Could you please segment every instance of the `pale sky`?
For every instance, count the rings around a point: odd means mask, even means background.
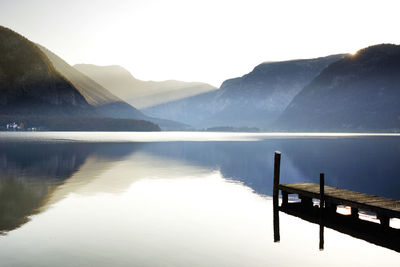
[[[226,79],[246,74],[261,62],[315,57],[338,53],[355,52],[360,48],[379,43],[393,43],[400,44],[399,28],[400,24],[400,1],[343,1],[339,0],[331,1],[317,0],[313,1],[287,0],[265,1],[259,0],[133,0],[98,0],[94,1],[74,0],[63,1],[55,0],[0,0],[0,25],[6,26],[51,50],[71,64],[86,63],[101,65],[121,65],[130,71],[136,78],[144,80],[159,80],[174,79],[188,81],[202,81],[218,86]]]

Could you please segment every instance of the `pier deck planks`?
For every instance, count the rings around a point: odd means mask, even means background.
[[[400,218],[400,201],[382,197],[339,188],[328,186],[324,186],[325,194],[325,202],[340,205],[344,205],[376,213],[379,216],[385,216],[391,218]],[[320,185],[312,183],[305,182],[303,183],[279,184],[278,187],[282,192],[286,192],[290,194],[298,194],[305,197],[320,199]]]

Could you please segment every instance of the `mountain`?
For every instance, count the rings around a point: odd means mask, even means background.
[[[241,77],[230,79],[225,81],[218,90],[147,108],[142,110],[152,116],[157,116],[180,121],[200,127],[231,126],[240,127],[258,127],[265,128],[272,122],[277,119],[297,93],[325,68],[330,64],[342,58],[345,55],[332,55],[326,57],[278,62],[269,62],[263,63],[257,66],[249,73]]]
[[[226,126],[226,122],[221,122],[221,124],[217,125],[210,124],[208,121],[212,117],[215,112],[216,107],[213,102],[217,94],[216,90],[209,92],[193,96],[178,100],[160,104],[155,106],[142,109],[141,110],[150,116],[157,116],[161,118],[179,121],[186,124],[190,125],[196,128],[204,128],[216,126]]]
[[[199,94],[206,92],[215,90],[216,88],[210,85],[204,83],[186,82],[171,80],[158,82],[152,81],[143,81],[135,78],[125,69],[119,66],[99,66],[87,64],[79,64],[74,66],[75,68],[106,88],[114,94],[139,109],[156,105],[162,103],[168,102]]]
[[[145,115],[135,108],[125,102],[111,93],[105,88],[88,77],[71,66],[62,59],[43,46],[37,45],[52,63],[56,70],[69,80],[79,91],[90,105],[94,106],[99,113],[105,116],[115,118],[147,119]]]
[[[79,91],[84,97],[88,103],[94,106],[96,112],[105,117],[124,119],[146,120],[157,124],[164,129],[183,129],[187,127],[184,124],[172,121],[155,118],[147,116],[137,109],[123,100],[114,95],[108,90],[84,74],[68,64],[68,63],[43,46],[37,45],[52,63],[56,70],[69,80]]]
[[[275,124],[276,129],[294,131],[400,131],[400,109],[398,104],[400,100],[400,45],[382,44],[365,48],[359,51],[354,55],[349,55],[329,66],[296,96],[279,119]]]
[[[0,26],[0,129],[6,129],[6,124],[16,122],[22,128],[36,128],[48,130],[101,130],[148,131],[161,130],[158,126],[150,122],[144,121],[145,116],[139,111],[122,102],[132,119],[113,119],[110,113],[115,112],[115,104],[118,99],[103,88],[98,87],[88,79],[72,71],[69,72],[68,65],[49,51],[42,50],[35,44],[10,29]],[[50,55],[51,61],[43,51]],[[62,73],[55,67],[59,67]],[[54,66],[51,60],[55,62]],[[74,81],[72,83],[68,78]]]
[[[37,115],[78,116],[94,116],[95,112],[85,99],[71,83],[56,71],[52,64],[36,45],[22,36],[7,28],[0,26],[0,115]]]

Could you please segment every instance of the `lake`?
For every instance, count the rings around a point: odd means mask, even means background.
[[[319,251],[319,234],[320,226],[282,212],[279,213],[280,242],[274,242],[272,194],[273,155],[276,150],[282,151],[281,183],[309,181],[319,183],[319,173],[325,173],[325,184],[400,200],[400,136],[395,134],[384,135],[356,134],[301,134],[169,132],[147,133],[90,133],[2,132],[0,136],[0,266],[382,266],[399,266],[400,254],[391,248],[383,247],[325,227],[324,232],[324,250]],[[400,228],[400,220],[392,218],[391,227]],[[365,213],[364,219],[374,221],[374,216]]]

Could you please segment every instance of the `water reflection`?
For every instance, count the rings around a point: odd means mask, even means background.
[[[71,145],[65,146],[65,145],[45,147],[39,144],[29,143],[23,145],[15,143],[0,144],[0,232],[9,231],[28,221],[28,216],[36,213],[46,197],[54,191],[56,187],[60,184],[79,168],[83,163],[87,155],[87,151],[84,146],[80,147],[82,153],[77,153],[77,146]]]
[[[172,179],[185,175],[198,178],[215,169],[182,164],[181,160],[162,157],[146,152],[143,144],[95,143],[24,143],[0,143],[0,233],[5,233],[19,227],[28,221],[31,216],[44,211],[71,194],[76,194],[88,196],[103,193],[112,193],[117,194],[125,191],[132,182],[145,178],[157,178],[161,177]],[[151,151],[151,144],[147,144]]]
[[[35,143],[23,142],[25,143],[0,143],[0,233],[4,234],[6,232],[14,229],[27,222],[29,217],[39,212],[43,211],[48,204],[54,202],[50,200],[60,187],[78,171],[87,169],[87,165],[92,166],[88,168],[95,172],[86,172],[85,179],[80,181],[87,181],[96,176],[96,173],[108,168],[109,159],[120,159],[133,151],[136,146],[130,146],[128,150],[124,146],[118,145],[109,145],[105,144],[101,145],[80,143],[63,143],[57,144]]]
[[[1,143],[0,192],[0,226],[5,235],[0,238],[0,257],[4,266],[111,266],[274,266],[292,266],[298,264],[305,266],[343,266],[347,264],[373,266],[385,259],[389,265],[395,266],[399,259],[398,253],[366,245],[361,241],[331,231],[325,220],[321,232],[326,241],[323,257],[314,255],[318,241],[318,230],[315,225],[284,214],[274,213],[272,200],[268,196],[272,191],[273,151],[280,150],[283,156],[281,182],[316,181],[321,170],[326,173],[326,184],[387,196],[400,196],[393,187],[398,186],[397,175],[399,168],[395,159],[399,156],[399,140],[386,137],[377,140],[369,137],[358,139],[270,139],[257,142],[219,142],[115,143],[37,142]],[[274,234],[273,230],[280,227],[282,235]],[[377,186],[376,178],[388,185]],[[273,236],[276,241],[283,239],[278,246],[271,241]],[[271,214],[277,221],[271,225]],[[363,250],[351,251],[362,246]]]
[[[324,227],[326,227],[345,234],[368,242],[376,245],[400,252],[400,229],[389,227],[385,227],[378,223],[360,219],[356,216],[348,215],[344,215],[328,209],[321,209],[316,206],[310,209],[304,209],[301,203],[290,203],[283,206],[277,207],[274,206],[274,215],[276,214],[273,219],[274,227],[274,242],[278,242],[275,237],[280,235],[279,220],[279,211],[302,219],[309,222],[319,225],[319,249],[324,250]]]
[[[400,137],[363,137],[361,138],[336,138],[326,139],[314,138],[308,139],[304,138],[296,139],[271,139],[260,142],[196,142],[174,143],[155,143],[144,145],[143,150],[149,153],[167,158],[173,158],[197,165],[220,170],[224,177],[243,182],[260,194],[270,195],[272,191],[273,156],[275,150],[282,151],[281,182],[285,183],[309,181],[318,183],[320,172],[326,173],[326,185],[397,199],[400,199],[400,180],[398,176],[400,172],[398,161],[400,157]]]
[[[327,185],[335,186],[392,198],[400,199],[400,181],[397,177],[400,170],[397,159],[400,158],[400,137],[363,137],[363,138],[297,139],[271,139],[258,142],[179,142],[157,143],[97,143],[53,142],[49,143],[28,141],[8,143],[0,142],[0,232],[10,231],[26,222],[28,217],[46,209],[72,193],[91,195],[101,192],[115,193],[122,192],[135,180],[152,177],[175,177],[187,172],[195,176],[205,172],[219,171],[225,178],[242,182],[260,194],[271,195],[272,188],[273,151],[280,150],[283,154],[281,182],[285,183],[303,181],[317,182],[319,172],[326,172]],[[109,178],[114,166],[120,164],[125,165],[125,175],[117,175],[119,180]]]

